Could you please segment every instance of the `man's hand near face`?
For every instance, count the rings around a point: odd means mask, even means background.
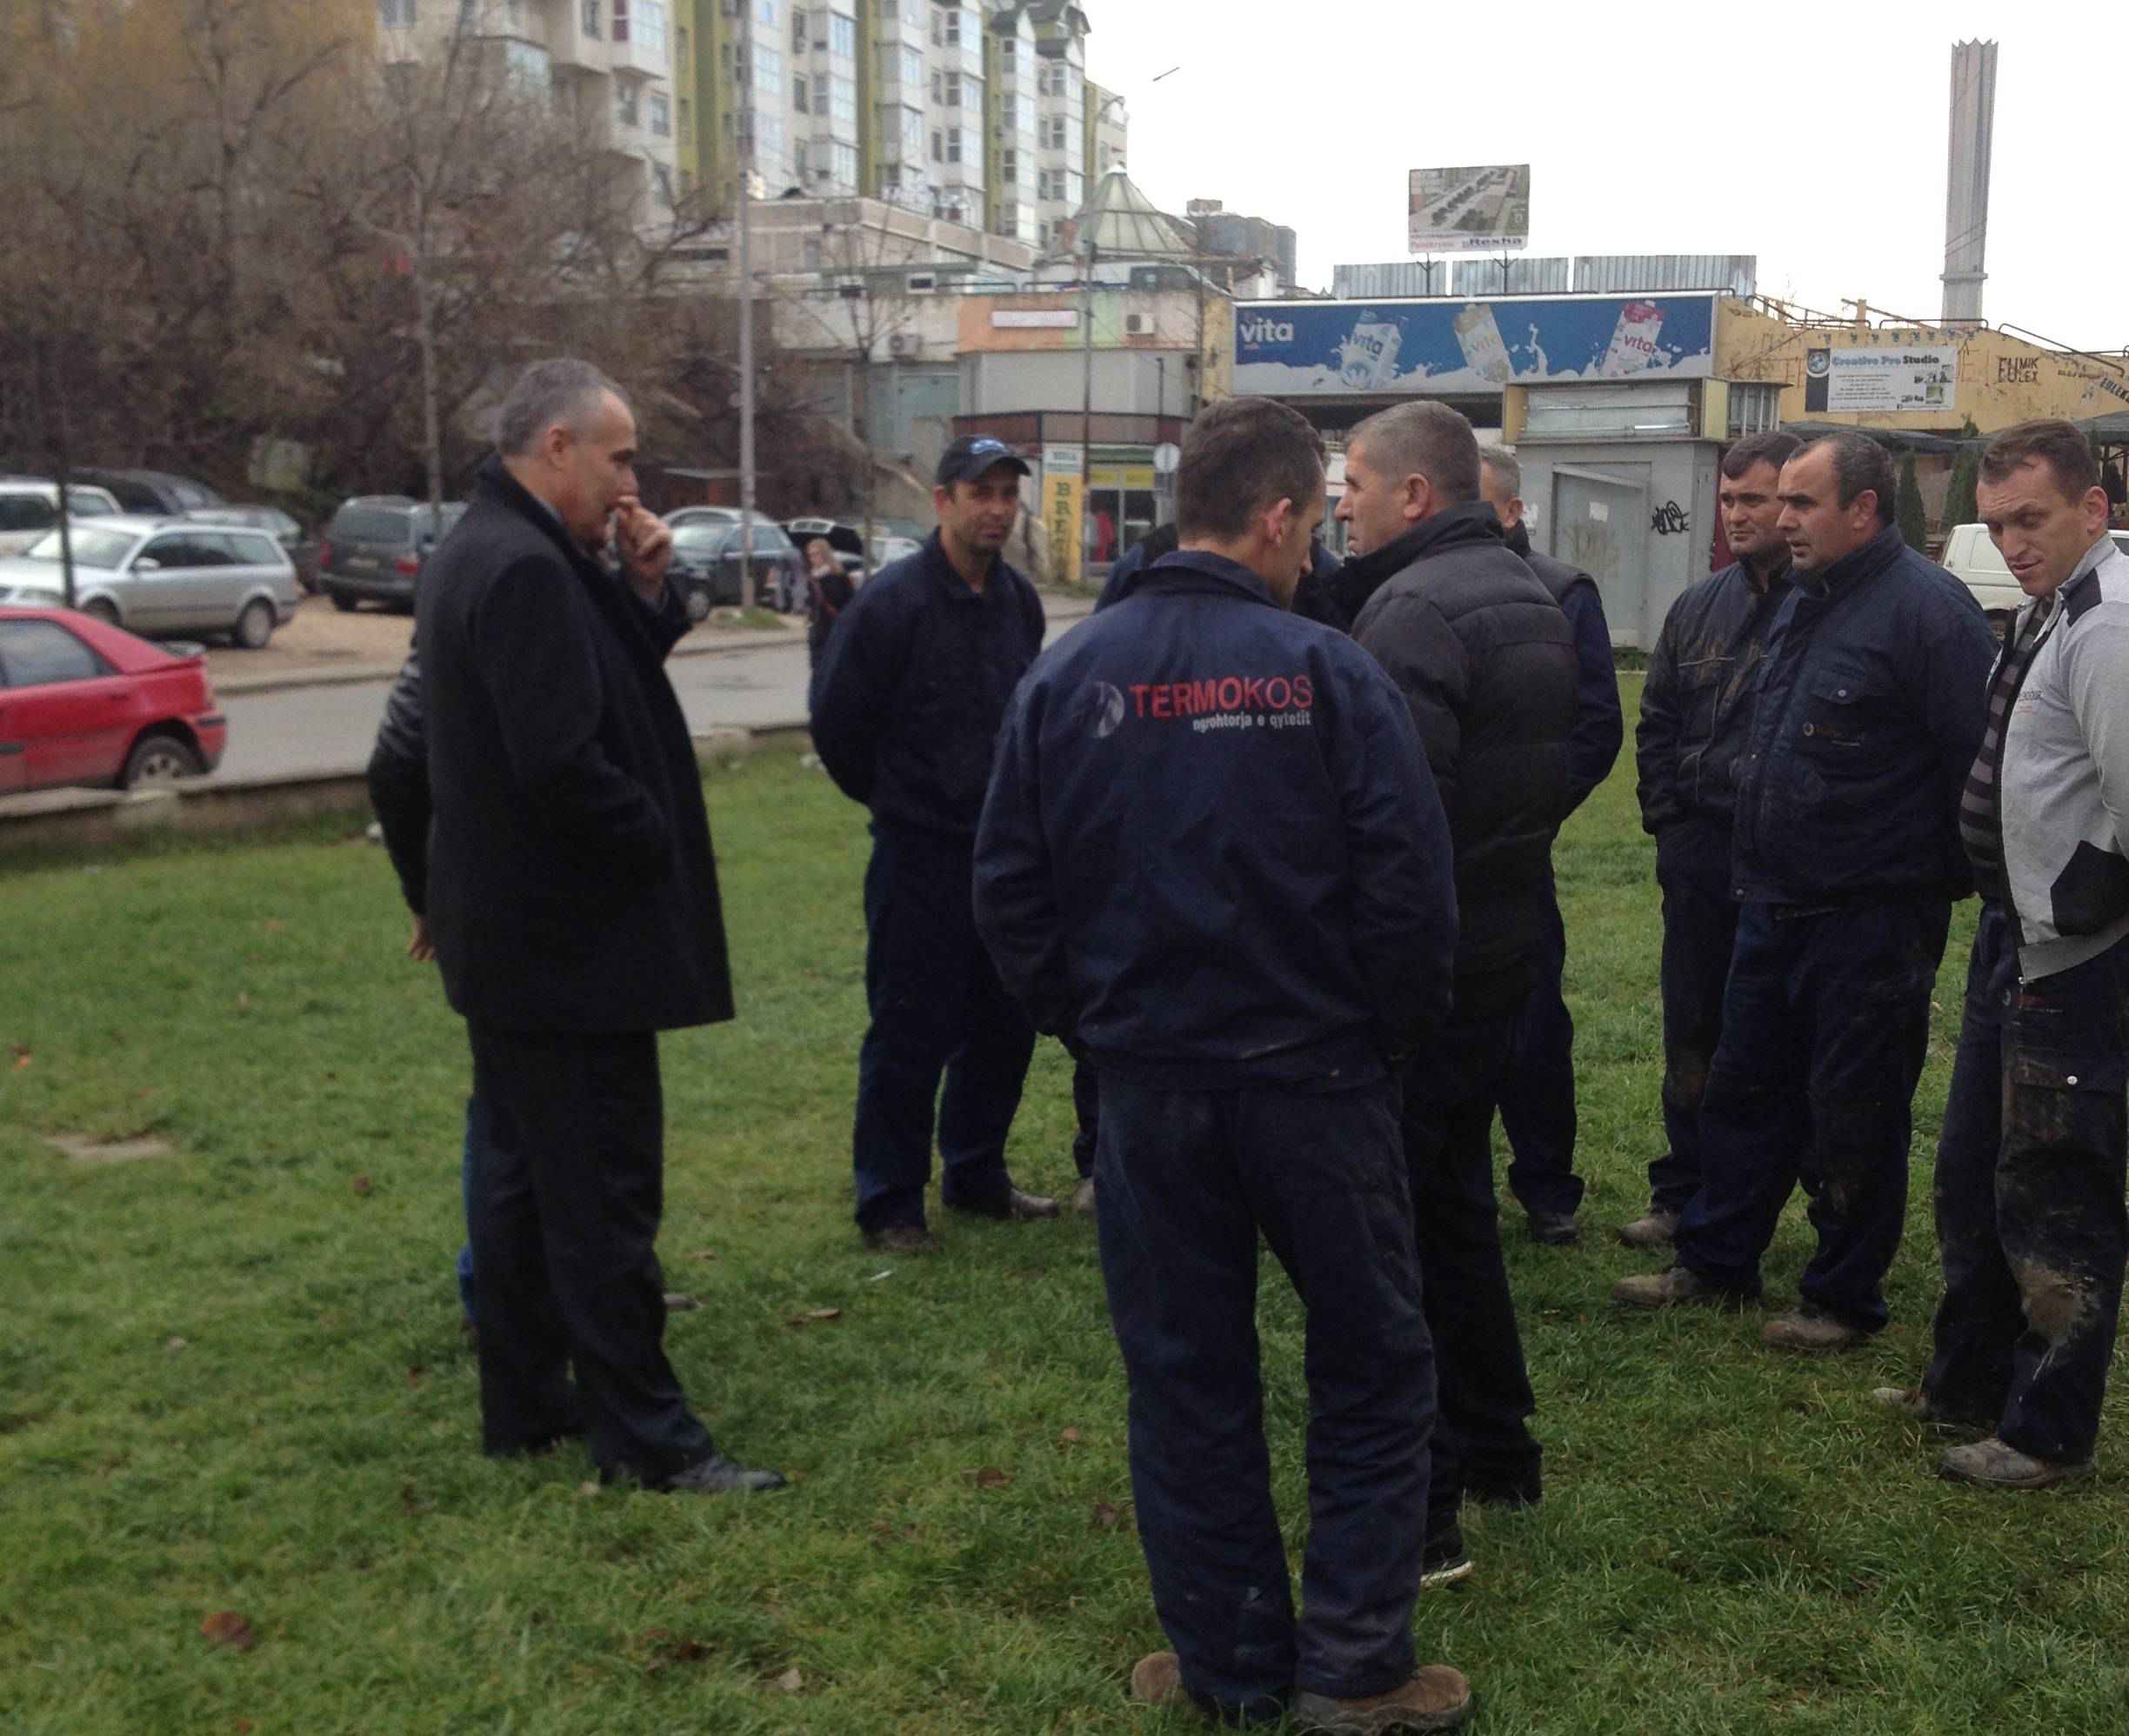
[[[615,541],[630,585],[645,603],[655,606],[661,599],[673,551],[673,537],[670,528],[632,496],[624,496],[617,504],[615,516]]]

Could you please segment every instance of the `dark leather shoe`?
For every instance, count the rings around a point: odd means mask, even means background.
[[[971,1215],[1005,1221],[1022,1221],[1058,1217],[1061,1209],[1056,1198],[1031,1194],[1010,1185],[1004,1195],[993,1201],[978,1204],[948,1203],[951,1209]]]
[[[786,1479],[777,1471],[744,1466],[723,1454],[715,1454],[693,1465],[657,1486],[660,1492],[711,1494],[737,1492],[767,1492],[786,1487]]]
[[[1529,1235],[1532,1240],[1542,1245],[1558,1246],[1578,1246],[1581,1240],[1581,1231],[1572,1213],[1532,1212],[1527,1216]]]
[[[867,1248],[900,1254],[917,1255],[936,1252],[940,1245],[936,1239],[924,1226],[898,1225],[864,1232],[864,1242]]]

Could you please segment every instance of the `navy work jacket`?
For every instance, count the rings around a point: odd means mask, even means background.
[[[1181,551],[1135,576],[1120,598],[1044,653],[1019,688],[1007,718],[977,845],[976,919],[1003,979],[1044,1031],[1077,1038],[1100,1067],[1132,1067],[1176,1089],[1218,1089],[1257,1080],[1335,1087],[1372,1080],[1448,1013],[1456,938],[1453,867],[1448,825],[1404,698],[1371,657],[1335,631],[1278,609],[1257,574],[1221,557]]]
[[[1812,905],[1868,897],[1964,897],[1972,883],[1957,825],[1960,797],[1984,732],[1987,684],[1996,644],[1979,605],[1952,575],[1907,548],[1896,527],[1886,527],[1861,548],[1815,573],[1796,571],[1772,629],[1747,752],[1738,771],[1732,894],[1745,901]]]
[[[887,566],[862,585],[829,636],[812,678],[810,698],[813,741],[824,765],[844,794],[871,807],[876,824],[972,838],[981,810],[998,727],[1015,686],[1040,651],[1045,628],[1042,604],[1031,584],[1000,558],[979,594],[952,568],[936,531],[918,553]]]

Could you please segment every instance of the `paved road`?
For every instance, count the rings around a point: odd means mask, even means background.
[[[358,684],[322,685],[269,693],[226,695],[222,708],[230,719],[230,744],[215,781],[359,771],[367,764],[390,684],[382,681]],[[691,726],[698,733],[717,727],[759,727],[798,722],[804,718],[807,662],[803,639],[790,643],[674,658],[668,665]],[[1054,635],[1077,622],[1087,605],[1047,599]]]

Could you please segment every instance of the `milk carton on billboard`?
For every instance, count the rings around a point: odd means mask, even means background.
[[[1649,301],[1629,302],[1622,310],[1598,372],[1601,377],[1617,378],[1644,371],[1657,360],[1657,343],[1665,319],[1661,307]]]
[[[1396,362],[1402,341],[1402,331],[1394,322],[1364,318],[1356,324],[1350,337],[1338,346],[1340,381],[1351,391],[1373,391],[1386,387],[1396,376]]]
[[[1468,367],[1495,384],[1505,384],[1512,377],[1513,368],[1492,306],[1476,303],[1465,305],[1452,324]]]

